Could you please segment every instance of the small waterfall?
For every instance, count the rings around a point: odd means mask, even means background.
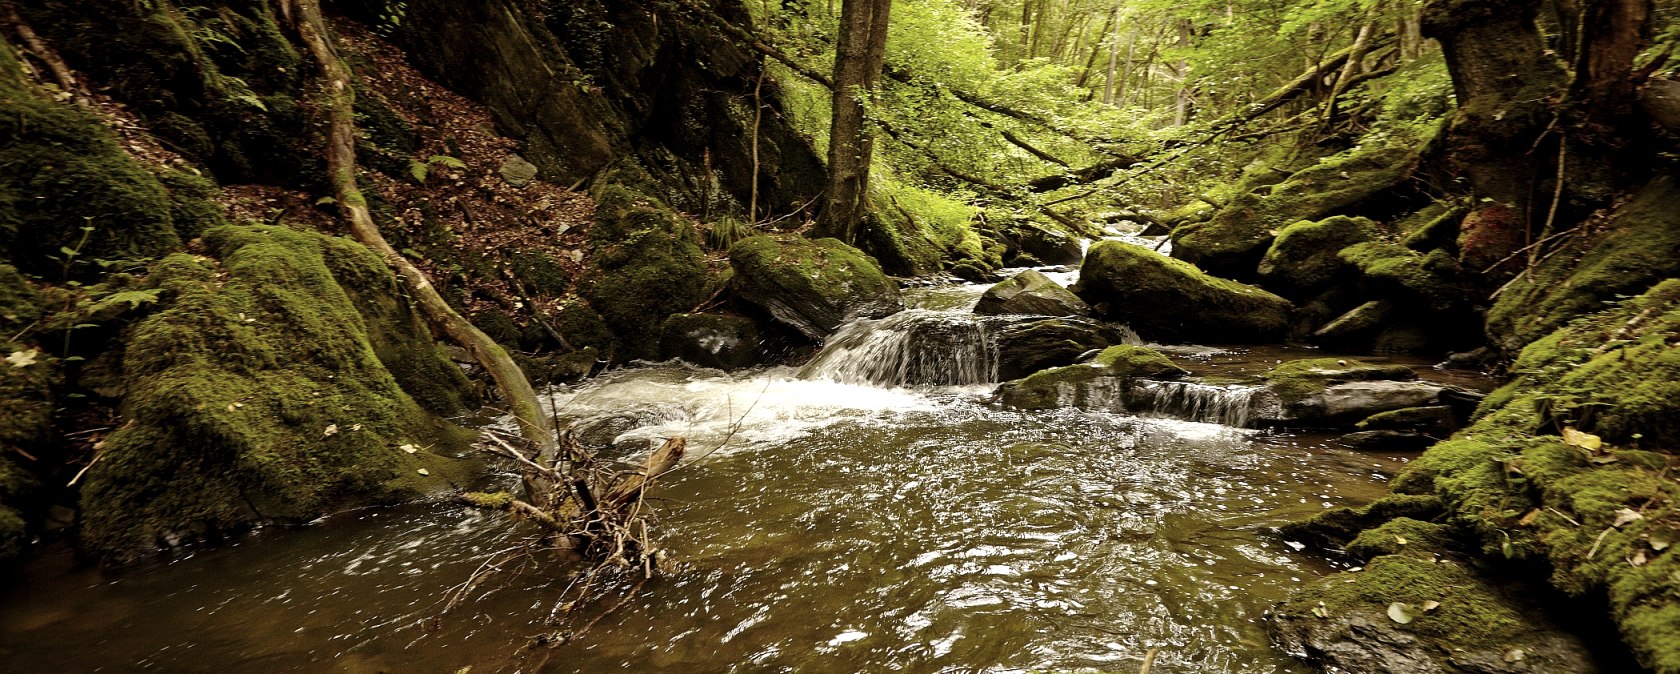
[[[1138,381],[1134,389],[1140,403],[1136,411],[1156,416],[1219,424],[1234,427],[1247,427],[1256,417],[1257,395],[1266,389],[1256,386],[1230,385],[1214,385],[1190,382],[1162,381]]]
[[[843,383],[883,386],[940,385],[969,385],[989,383],[997,380],[998,360],[996,342],[989,329],[998,319],[973,314],[910,309],[879,320],[859,320],[843,326],[798,374],[803,379],[826,379]]]

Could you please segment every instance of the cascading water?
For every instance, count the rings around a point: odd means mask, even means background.
[[[1133,395],[1140,401],[1148,401],[1147,410],[1140,403],[1136,411],[1154,416],[1217,424],[1239,428],[1247,426],[1256,416],[1256,407],[1260,402],[1259,394],[1266,390],[1262,386],[1220,385],[1174,381],[1139,381],[1134,386]]]
[[[845,326],[831,338],[822,351],[800,370],[799,377],[807,379],[825,379],[842,383],[895,387],[924,385],[943,386],[984,384],[997,381],[998,357],[996,343],[990,328],[1000,323],[998,319],[965,313],[910,309],[880,320],[859,320]]]

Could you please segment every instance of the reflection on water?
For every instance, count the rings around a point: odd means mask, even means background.
[[[618,372],[553,396],[562,416],[625,442],[686,433],[695,460],[660,486],[660,541],[677,565],[542,665],[549,672],[917,672],[1136,671],[1147,648],[1161,648],[1156,674],[1304,672],[1303,668],[1267,647],[1259,617],[1292,588],[1320,573],[1261,530],[1335,504],[1368,500],[1381,493],[1395,461],[1295,438],[1186,422],[1064,411],[1020,413],[983,404],[986,387],[899,390],[795,379],[788,368],[732,376],[667,365]],[[534,671],[533,662],[512,655],[531,636],[548,630],[564,569],[522,575],[512,586],[485,587],[429,630],[441,597],[489,555],[522,535],[499,519],[442,503],[346,514],[298,531],[269,532],[233,546],[118,576],[67,570],[65,559],[38,558],[0,599],[0,671],[373,672]],[[583,612],[591,617],[618,600],[610,596]]]

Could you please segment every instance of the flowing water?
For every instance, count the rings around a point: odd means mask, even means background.
[[[265,532],[225,547],[113,576],[74,566],[62,550],[47,549],[0,596],[0,671],[319,672],[563,672],[1136,672],[1149,649],[1159,649],[1154,674],[1307,672],[1267,645],[1262,619],[1267,607],[1328,569],[1267,533],[1269,527],[1331,507],[1374,499],[1406,457],[1339,450],[1320,438],[1241,430],[1240,387],[1177,390],[1146,411],[1012,411],[990,405],[985,350],[938,349],[899,359],[860,348],[843,340],[805,371],[777,368],[729,374],[672,364],[627,368],[552,394],[557,409],[586,439],[630,451],[676,433],[688,436],[691,461],[658,485],[658,539],[675,568],[622,599],[631,582],[577,611],[584,620],[606,615],[542,663],[518,650],[531,636],[547,632],[566,578],[564,566],[525,573],[506,585],[487,585],[439,620],[440,599],[492,553],[516,543],[523,531],[496,517],[439,502],[342,514],[298,530]],[[984,322],[954,316],[975,299],[977,286],[953,286],[913,291],[921,318],[877,321],[880,330],[928,330],[924,343],[984,343]],[[1201,370],[1252,370],[1223,350],[1179,351]],[[889,377],[859,364],[895,358],[892,373]],[[897,388],[878,384],[884,379],[933,383]]]

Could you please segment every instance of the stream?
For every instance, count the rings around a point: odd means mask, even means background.
[[[584,621],[616,608],[540,665],[517,652],[534,635],[547,632],[567,575],[561,566],[485,586],[440,619],[441,599],[492,553],[515,544],[526,531],[491,515],[440,502],[341,513],[299,529],[265,531],[222,547],[115,574],[77,566],[62,546],[44,546],[0,593],[0,672],[455,672],[471,664],[473,672],[1137,672],[1150,649],[1158,649],[1152,674],[1297,674],[1310,670],[1268,646],[1262,614],[1294,588],[1331,570],[1328,562],[1294,552],[1267,529],[1337,505],[1360,504],[1380,496],[1408,455],[1343,450],[1326,436],[1258,431],[1124,411],[1014,411],[991,405],[985,349],[925,348],[925,340],[893,338],[917,322],[957,326],[940,334],[982,334],[965,312],[986,286],[960,284],[910,290],[907,314],[848,327],[810,365],[725,373],[669,363],[624,368],[550,394],[560,417],[577,425],[581,437],[632,453],[673,434],[689,437],[689,461],[657,486],[658,540],[673,568],[623,600],[631,582],[578,610]],[[1324,353],[1271,349],[1178,348],[1170,354],[1200,376],[1234,382],[1284,359]],[[935,383],[917,382],[931,372],[964,372]]]

